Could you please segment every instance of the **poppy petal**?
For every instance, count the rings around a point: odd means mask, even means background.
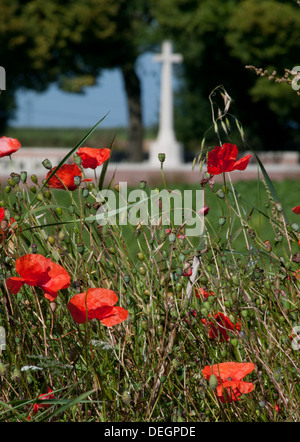
[[[104,311],[101,312],[101,308],[107,308],[107,315],[114,305],[118,300],[116,293],[112,290],[100,288],[91,288],[85,292],[78,294],[74,295],[69,302],[68,305],[69,310],[73,318],[76,323],[85,323],[87,318],[89,320],[96,318],[96,314],[98,314],[100,318]]]
[[[235,162],[234,166],[234,170],[241,170],[239,171],[245,170],[248,165],[249,161],[252,156],[253,155],[249,154],[239,160]]]
[[[5,157],[3,156],[8,156],[17,151],[21,147],[21,143],[16,139],[7,137],[1,137],[0,140],[0,158]]]
[[[121,307],[116,306],[111,309],[112,310],[108,313],[109,314],[101,319],[100,318],[101,323],[108,327],[110,327],[118,324],[122,322],[127,319],[128,315],[128,311],[125,309]]]
[[[26,283],[26,280],[24,278],[16,277],[10,277],[7,281],[7,286],[9,290],[12,294],[17,294],[20,290],[22,286]]]
[[[300,206],[297,206],[292,209],[293,213],[298,214],[300,214]]]
[[[220,385],[217,388],[217,396],[221,398],[222,402],[230,402],[238,400],[238,399],[241,394],[245,394],[249,393],[253,391],[255,387],[254,384],[241,381],[227,381],[229,382],[224,382]]]
[[[248,374],[254,370],[255,366],[253,363],[247,363],[227,362],[223,362],[225,363],[216,364],[212,366],[205,366],[202,372],[205,379],[209,380],[212,373],[220,380],[225,382],[229,379],[236,381],[241,380]]]

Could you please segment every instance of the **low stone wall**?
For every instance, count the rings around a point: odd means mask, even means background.
[[[0,178],[3,183],[10,175],[13,171],[19,173],[24,170],[27,171],[28,175],[35,174],[42,180],[46,177],[47,171],[42,164],[43,159],[49,159],[54,167],[68,154],[69,149],[61,148],[29,148],[24,147],[12,155],[12,164],[9,157],[0,158]],[[162,177],[159,163],[157,160],[157,167],[151,166],[146,162],[138,164],[131,164],[122,162],[118,163],[110,163],[107,173],[107,184],[114,175],[114,182],[126,181],[130,185],[137,185],[139,181],[144,180],[153,185],[157,185],[162,183]],[[298,152],[260,152],[258,155],[271,179],[275,181],[286,179],[300,180],[300,164]],[[200,183],[204,170],[200,173],[198,164],[193,171],[192,163],[185,163],[177,167],[168,167],[167,159],[164,167],[166,180],[170,183],[185,183],[189,184]],[[252,156],[246,171],[235,171],[230,174],[233,181],[250,180],[256,180],[259,172],[258,166],[255,157]],[[87,177],[94,178],[94,171],[87,169],[86,172]],[[215,176],[215,182],[222,182],[222,176]],[[100,174],[101,168],[98,167],[97,174]],[[72,157],[66,162],[73,162]]]

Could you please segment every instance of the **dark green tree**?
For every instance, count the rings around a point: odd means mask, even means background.
[[[72,92],[82,92],[86,86],[93,85],[103,68],[120,68],[124,79],[124,85],[128,99],[129,129],[128,158],[132,161],[138,161],[142,159],[143,130],[140,88],[140,81],[136,73],[136,60],[145,48],[145,37],[150,16],[147,11],[147,2],[135,0],[130,2],[123,0],[114,0],[110,2],[103,0],[82,0],[70,1],[50,0],[46,2],[39,0],[3,0],[0,5],[0,59],[7,72],[7,89],[11,97],[10,106],[1,99],[1,107],[4,111],[0,126],[3,130],[11,114],[15,92],[22,87],[43,92],[54,81],[63,89]]]
[[[299,144],[298,125],[300,118],[299,98],[290,86],[268,81],[268,77],[259,77],[245,66],[252,65],[266,69],[271,73],[275,69],[279,72],[299,64],[300,28],[300,11],[295,1],[261,0],[225,0],[221,2],[217,0],[152,0],[153,13],[157,20],[161,36],[171,38],[184,57],[183,79],[181,91],[178,95],[175,120],[178,136],[185,144],[194,147],[201,141],[206,131],[211,125],[211,115],[209,95],[219,85],[223,85],[233,100],[231,111],[244,125],[248,140],[256,149],[297,149]],[[215,141],[212,136],[211,142]]]

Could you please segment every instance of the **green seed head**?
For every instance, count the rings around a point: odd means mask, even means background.
[[[165,161],[165,157],[166,157],[164,153],[159,153],[158,156],[159,161],[162,163]]]
[[[46,160],[43,160],[42,164],[46,169],[50,170],[52,169],[52,165],[49,159],[44,159]]]
[[[219,384],[217,377],[213,374],[212,374],[209,379],[209,384],[210,388],[214,390],[218,387],[218,382]]]
[[[21,171],[20,176],[21,181],[24,183],[26,183],[27,179],[27,172],[25,171]]]
[[[34,173],[32,176],[31,174],[31,179],[33,183],[37,184],[38,183],[38,179],[36,175]]]

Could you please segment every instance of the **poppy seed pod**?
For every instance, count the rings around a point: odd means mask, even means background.
[[[82,188],[82,194],[83,198],[87,198],[89,196],[89,192],[88,188],[84,188],[83,190]]]
[[[226,218],[224,217],[220,217],[219,220],[219,225],[222,226],[225,224],[226,220]]]
[[[21,181],[24,183],[26,183],[27,179],[27,172],[25,171],[21,171],[20,176]]]
[[[139,186],[140,189],[143,190],[146,188],[146,181],[145,180],[141,180]]]
[[[18,173],[12,172],[11,175],[12,179],[14,180],[15,184],[19,184],[20,180],[20,175]]]
[[[76,248],[77,248],[78,253],[83,254],[85,249],[85,247],[83,243],[79,243],[81,244],[77,244]]]
[[[38,179],[36,175],[34,173],[32,176],[31,174],[31,179],[33,183],[37,184],[38,183]]]
[[[16,183],[13,178],[9,178],[8,180],[8,184],[12,187],[15,187],[16,185]]]
[[[209,385],[211,389],[215,390],[218,386],[218,381],[217,377],[213,374],[212,374],[209,379]]]
[[[49,159],[44,159],[46,160],[43,160],[42,164],[45,168],[49,170],[52,169],[52,165]]]
[[[74,163],[79,166],[80,166],[82,162],[80,156],[78,154],[74,154]]]
[[[170,243],[171,242],[172,243],[176,241],[176,235],[174,233],[170,233],[168,237]]]
[[[6,364],[5,366],[4,364],[0,362],[0,376],[4,376],[7,370]]]
[[[74,177],[74,183],[77,187],[78,186],[81,184],[81,176],[77,175],[75,176]]]
[[[159,153],[158,156],[159,161],[162,163],[164,162],[166,157],[165,153]]]

